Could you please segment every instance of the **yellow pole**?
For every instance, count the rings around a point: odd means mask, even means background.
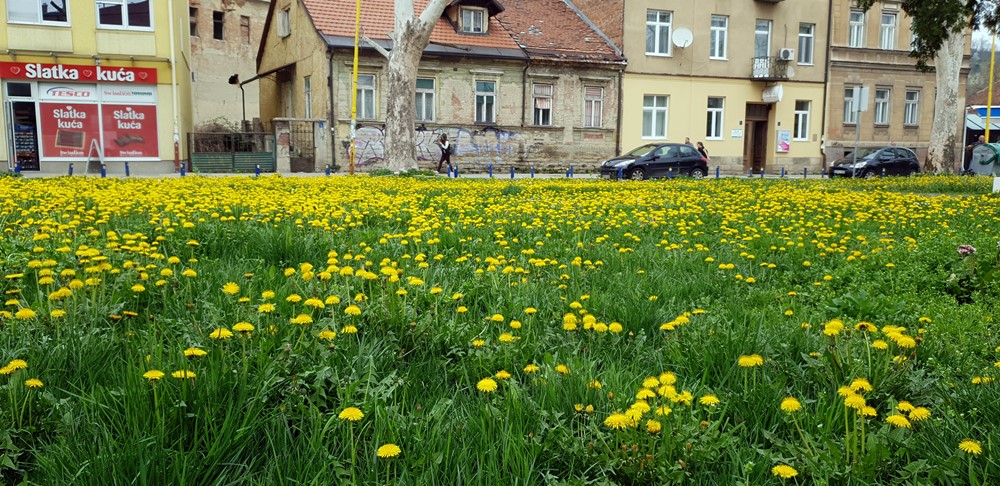
[[[990,135],[991,119],[993,91],[994,75],[995,51],[996,45],[996,34],[991,35],[992,40],[991,47],[991,56],[988,93],[987,109],[985,133],[985,142],[990,144]]]
[[[356,0],[356,7],[355,30],[353,64],[351,98],[351,114],[349,160],[349,174],[353,176],[355,168],[355,151],[357,104],[358,63],[359,47],[360,16],[361,10],[361,0]]]

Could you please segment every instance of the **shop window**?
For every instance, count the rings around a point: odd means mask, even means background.
[[[7,18],[10,23],[59,24],[68,25],[68,20],[67,9],[65,0],[7,0]]]
[[[98,28],[151,29],[151,0],[100,0],[96,2],[97,8]]]
[[[213,11],[213,38],[217,40],[224,40],[224,12],[218,11]]]

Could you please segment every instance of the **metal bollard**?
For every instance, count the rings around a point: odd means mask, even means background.
[[[808,168],[806,167],[803,172],[803,179],[808,178]]]
[[[100,174],[101,178],[106,178],[107,174],[106,166],[107,165],[102,163],[101,166]]]
[[[673,179],[674,177],[674,175],[673,168],[668,168],[668,179]]]
[[[515,170],[514,166],[511,166],[510,169],[510,178],[513,180],[515,177]]]
[[[881,176],[884,177],[886,176],[886,169],[884,168],[882,168],[882,171]]]
[[[574,174],[574,166],[572,165],[570,165],[569,170],[569,177],[572,178]]]
[[[765,171],[762,167],[762,170],[760,172],[760,177],[762,180],[765,176]]]
[[[488,170],[489,178],[493,178],[493,165],[491,164],[488,165]]]
[[[535,177],[535,168],[532,166],[530,169],[530,177],[533,178]]]
[[[454,170],[454,178],[458,178],[459,176],[459,168],[456,166]]]
[[[180,175],[181,177],[185,176],[186,172],[186,164],[183,164],[183,162],[180,166]]]
[[[753,169],[751,168],[749,173],[748,176],[750,178],[752,178],[754,174]]]
[[[720,166],[717,166],[715,170],[715,175],[716,179],[719,179],[720,177]]]
[[[22,169],[21,163],[19,162],[17,162],[15,166],[14,171],[15,173],[20,174]]]
[[[331,174],[331,168],[329,164],[328,163],[325,167],[325,174],[326,176],[330,176]]]
[[[623,169],[620,167],[618,167],[617,172],[617,177],[620,181],[623,177]]]
[[[128,162],[126,161],[124,165],[125,169],[125,175],[126,177],[130,177],[130,167]]]
[[[781,178],[785,178],[786,172],[785,167],[782,167],[781,170]]]
[[[73,175],[74,168],[74,164],[72,163],[70,163],[68,167],[68,175],[71,176]]]

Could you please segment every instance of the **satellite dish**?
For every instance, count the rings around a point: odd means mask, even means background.
[[[672,41],[674,45],[679,48],[685,48],[691,45],[693,41],[693,34],[689,29],[685,28],[679,28],[673,32],[672,37]]]

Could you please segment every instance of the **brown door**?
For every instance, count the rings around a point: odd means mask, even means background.
[[[746,107],[744,148],[744,170],[756,173],[762,173],[766,168],[766,150],[768,139],[768,117],[771,104],[747,103]]]

